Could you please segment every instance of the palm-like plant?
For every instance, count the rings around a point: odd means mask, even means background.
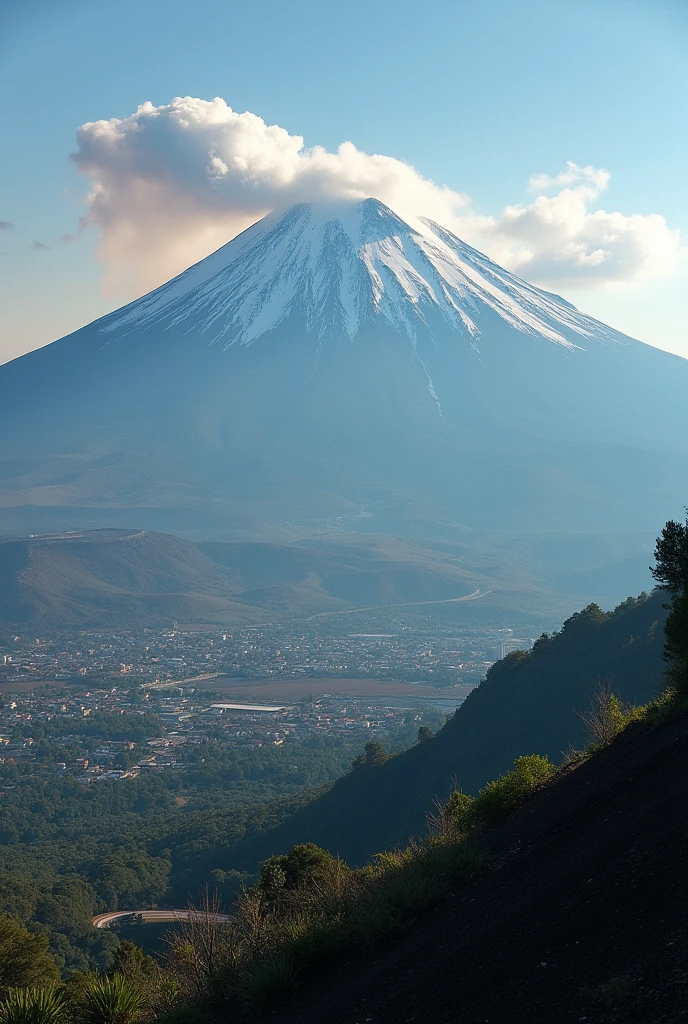
[[[5,999],[0,1005],[0,1024],[60,1024],[65,1018],[65,1006],[63,997],[56,989],[10,989]]]
[[[85,1001],[85,1017],[89,1024],[135,1024],[141,1013],[144,1001],[142,994],[136,985],[119,973],[111,976],[94,979],[89,988]]]

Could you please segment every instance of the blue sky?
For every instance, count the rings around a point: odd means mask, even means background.
[[[351,175],[375,176],[365,154],[382,154],[415,167],[419,184],[408,183],[408,201],[424,202],[425,178],[471,199],[454,208],[452,227],[518,272],[560,292],[584,310],[641,339],[688,356],[688,203],[684,186],[688,177],[688,5],[682,0],[492,0],[324,4],[301,0],[257,4],[170,0],[4,0],[0,5],[0,128],[5,156],[0,169],[0,221],[14,225],[0,231],[0,361],[53,340],[113,308],[213,247],[259,208],[309,181],[314,169],[285,144],[299,167],[286,191],[276,184],[279,154],[269,150],[270,172],[263,169],[269,139],[255,157],[259,182],[248,199],[225,174],[220,207],[199,180],[199,153],[219,153],[227,170],[228,117],[215,144],[215,113],[201,107],[203,121],[193,139],[179,127],[184,111],[167,112],[173,97],[223,98],[234,111],[251,113],[305,142],[333,153],[347,140],[357,148],[352,159],[337,156],[327,171],[351,187]],[[81,140],[81,170],[68,156],[77,150],[76,129],[88,122],[129,118],[145,100],[152,102],[152,115],[125,123],[124,145],[149,147],[137,152],[138,171],[110,164],[111,152],[88,132]],[[131,203],[141,161],[156,163],[155,218]],[[84,201],[95,182],[105,197],[98,208]],[[586,220],[577,235],[564,218],[578,216],[583,202]],[[612,177],[602,179],[584,168],[606,169]],[[85,214],[92,225],[77,234],[77,224]],[[527,185],[534,175],[549,175],[547,183]],[[595,210],[618,217],[594,220]]]

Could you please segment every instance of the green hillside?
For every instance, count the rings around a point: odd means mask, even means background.
[[[530,653],[513,653],[493,666],[482,685],[472,692],[447,725],[430,742],[425,742],[375,768],[351,771],[327,792],[274,831],[225,853],[249,867],[257,858],[288,848],[295,843],[313,841],[352,863],[361,863],[379,850],[406,843],[410,835],[422,833],[436,797],[444,798],[455,779],[466,792],[473,792],[510,766],[523,751],[537,751],[557,763],[569,746],[585,745],[585,727],[577,712],[587,709],[598,680],[609,680],[622,700],[642,704],[662,690],[664,595],[656,593],[627,601],[609,614],[592,605],[568,619],[556,635],[541,638]]]

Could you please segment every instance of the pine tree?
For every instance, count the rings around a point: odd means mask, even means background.
[[[670,610],[665,625],[665,657],[670,665],[669,676],[680,695],[688,696],[688,509],[685,524],[668,520],[656,543],[655,554],[656,565],[650,569],[659,586],[671,594]]]

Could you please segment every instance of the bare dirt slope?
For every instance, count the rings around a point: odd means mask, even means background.
[[[270,1017],[281,1024],[455,1024],[566,1024],[570,1022],[674,1024],[688,1020],[688,991],[686,987],[686,893],[688,777],[688,716],[683,715],[654,728],[638,726],[627,730],[616,743],[537,796],[489,839],[496,862],[488,874],[461,889],[403,939],[386,949],[341,966],[314,984],[304,981],[302,994],[293,1004]]]

